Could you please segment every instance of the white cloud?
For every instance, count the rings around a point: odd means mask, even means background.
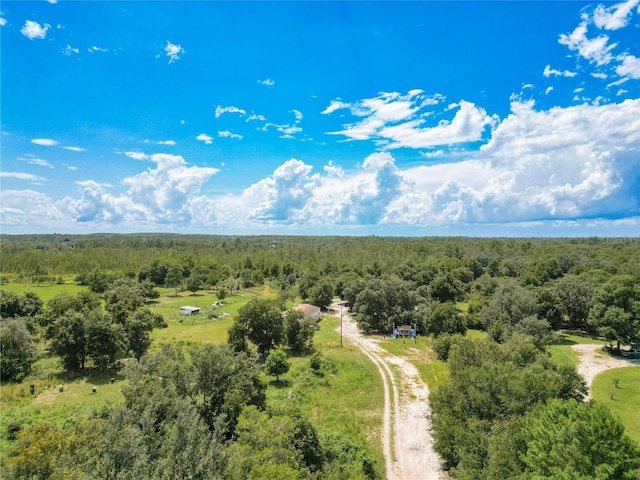
[[[167,40],[167,44],[164,48],[167,57],[169,57],[169,64],[170,64],[180,59],[180,55],[186,53],[182,46],[174,44]]]
[[[266,123],[262,128],[263,131],[268,131],[270,127],[275,129],[282,134],[278,138],[294,139],[294,135],[302,131],[302,128],[295,125],[284,124]]]
[[[545,89],[545,95],[548,95],[552,90],[553,92],[554,87],[552,86],[550,86]]]
[[[578,87],[573,90],[573,93],[579,93],[584,91],[585,89],[582,87]]]
[[[607,79],[608,77],[609,76],[605,73],[599,72],[594,72],[590,73],[590,75],[595,78],[602,79]]]
[[[0,178],[8,178],[21,180],[28,181],[33,181],[38,182],[46,180],[39,176],[27,173],[19,172],[0,172]]]
[[[54,228],[59,227],[61,220],[68,219],[59,209],[51,198],[40,192],[29,190],[4,190],[0,192],[0,215],[3,225],[17,226],[24,225],[33,225],[35,219],[37,219],[39,228],[48,227]]]
[[[545,68],[542,74],[546,77],[555,76],[574,77],[577,75],[576,72],[572,72],[567,70],[563,71],[555,70],[557,69],[552,69],[548,63]]]
[[[212,144],[213,139],[212,138],[212,137],[204,133],[200,133],[196,138],[196,140],[204,142],[206,144]]]
[[[78,168],[75,166],[67,166],[67,169],[72,171],[76,171]]]
[[[122,152],[128,157],[140,161],[148,159],[148,157],[144,152],[138,151],[124,151],[126,152]]]
[[[18,160],[26,162],[29,164],[46,167],[50,168],[54,168],[53,167],[50,162],[46,161],[46,160],[30,155],[26,155],[23,157],[18,157]]]
[[[330,114],[340,109],[344,109],[352,107],[349,103],[345,103],[338,99],[336,99],[331,102],[329,106],[324,109],[321,113],[322,114]]]
[[[571,50],[577,51],[580,56],[599,65],[603,65],[607,64],[613,59],[611,50],[617,46],[617,43],[612,44],[608,44],[610,38],[606,35],[601,35],[591,39],[587,38],[587,29],[588,19],[584,18],[582,22],[577,26],[571,34],[561,34],[559,38],[559,43],[565,45]]]
[[[21,28],[20,32],[25,36],[31,40],[36,39],[44,39],[49,28],[51,28],[51,25],[45,24],[42,26],[38,23],[34,21],[26,20],[25,25]]]
[[[0,27],[5,26],[7,22],[7,20],[1,16],[0,17]]]
[[[31,143],[42,146],[55,146],[59,143],[56,141],[51,139],[41,138],[31,139]]]
[[[104,48],[96,46],[91,46],[88,50],[89,53],[105,53],[109,51],[107,48]]]
[[[218,118],[222,115],[226,113],[236,113],[242,116],[246,115],[246,111],[240,108],[233,106],[223,107],[219,105],[217,105],[215,111],[215,118]]]
[[[463,100],[445,107],[445,111],[457,110],[452,120],[441,120],[437,125],[425,126],[427,117],[432,116],[433,111],[421,111],[424,107],[429,107],[440,102],[444,97],[437,98],[424,96],[421,90],[412,90],[406,95],[395,93],[382,93],[378,97],[366,99],[354,104],[347,104],[335,99],[323,113],[330,113],[342,108],[348,108],[354,116],[365,118],[354,123],[344,125],[344,130],[327,133],[334,135],[343,135],[352,140],[373,140],[388,148],[422,148],[481,140],[485,127],[495,123],[495,118],[489,116],[484,109],[477,107],[472,103]]]
[[[176,142],[172,140],[163,140],[165,141],[160,141],[156,142],[156,144],[161,145],[175,146],[176,144]]]
[[[275,81],[271,79],[268,78],[263,80],[258,80],[257,82],[262,85],[269,86],[273,86],[275,85]]]
[[[264,115],[252,113],[252,114],[247,117],[246,122],[257,120],[260,121],[266,121],[266,117]]]
[[[617,60],[621,61],[620,65],[616,66],[616,73],[622,77],[634,79],[640,79],[640,58],[634,56],[630,54],[626,54],[617,57]]]
[[[67,56],[71,56],[73,54],[79,54],[79,50],[78,48],[74,48],[69,45],[65,45],[67,46],[61,50],[62,53]]]
[[[640,2],[640,0],[627,0],[627,1],[614,5],[611,7],[607,8],[602,5],[598,5],[595,10],[593,16],[593,20],[596,26],[601,29],[603,28],[607,30],[616,30],[626,26],[631,16],[633,10]]]
[[[72,146],[63,146],[62,148],[72,151],[79,152],[83,152],[87,150],[84,148]]]
[[[303,118],[303,114],[299,111],[294,109],[294,110],[290,111],[295,115],[295,119],[296,123],[297,123],[301,122]]]
[[[232,133],[231,131],[227,130],[223,131],[218,131],[218,137],[227,138],[237,139],[241,139],[244,137],[241,135]]]

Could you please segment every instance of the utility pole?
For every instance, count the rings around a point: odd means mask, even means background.
[[[340,320],[341,318],[340,329],[340,342],[341,348],[343,345],[343,305],[341,302],[341,315]]]

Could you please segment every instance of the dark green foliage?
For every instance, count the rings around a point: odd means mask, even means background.
[[[486,478],[492,432],[495,426],[523,416],[533,408],[554,398],[571,399],[580,399],[585,391],[584,383],[573,369],[559,368],[526,337],[516,335],[503,346],[489,340],[459,339],[452,344],[449,353],[450,376],[431,396],[435,443],[435,448],[450,467],[455,467],[459,478]]]
[[[115,320],[108,312],[97,310],[89,312],[85,324],[86,346],[86,355],[93,360],[94,365],[104,372],[108,369],[115,367],[116,361],[126,353],[128,346],[126,331],[123,325]]]
[[[407,314],[410,316],[415,314],[415,308],[418,303],[418,295],[414,292],[410,283],[401,280],[396,277],[382,278],[369,277],[365,281],[364,287],[357,295],[352,309],[358,313],[357,320],[362,329],[366,331],[371,330],[385,332],[390,332],[394,324],[414,323],[415,318],[407,318]]]
[[[278,309],[274,307],[270,301],[262,299],[253,299],[245,305],[241,307],[235,322],[244,327],[248,339],[256,345],[260,354],[265,354],[271,349],[279,345],[282,340],[284,331],[284,324],[282,315]],[[239,332],[242,328],[237,328],[235,332]],[[234,345],[239,342],[235,341]]]
[[[432,302],[424,307],[423,312],[423,323],[426,334],[431,334],[435,337],[445,334],[464,334],[467,329],[465,321],[459,311],[453,303],[449,302],[442,303],[438,302]]]
[[[280,349],[275,349],[270,352],[265,361],[265,373],[271,376],[275,376],[277,381],[279,381],[281,375],[283,375],[289,371],[290,366],[286,352]]]
[[[572,328],[587,328],[587,321],[593,300],[593,296],[596,288],[593,280],[589,279],[584,276],[570,275],[566,275],[555,284],[555,291],[560,299],[562,306],[563,312],[567,317]]]
[[[314,331],[312,328],[313,321],[310,319],[306,319],[302,312],[295,310],[290,310],[286,312],[284,320],[284,341],[287,347],[292,351],[298,353],[305,353],[312,350],[312,346]]]
[[[526,417],[522,431],[522,441],[526,445],[521,445],[519,457],[523,463],[524,479],[557,479],[576,480],[605,479],[637,479],[640,467],[640,446],[624,434],[624,426],[605,406],[592,403],[587,404],[564,400],[553,400],[529,413]]]
[[[310,288],[308,299],[310,303],[323,309],[326,309],[331,304],[334,291],[333,282],[327,277],[323,277]]]
[[[0,319],[0,379],[3,381],[20,381],[30,373],[32,365],[36,358],[35,339],[28,329],[23,319],[20,318]]]
[[[135,358],[139,361],[142,355],[147,351],[151,344],[150,334],[152,330],[166,325],[161,315],[155,314],[147,308],[143,308],[136,311],[129,315],[125,321],[124,325],[129,349],[133,352]]]
[[[432,346],[437,358],[440,360],[447,361],[449,356],[450,349],[452,344],[459,341],[465,336],[457,334],[453,335],[449,334],[443,334],[433,339]]]
[[[640,343],[640,288],[631,276],[614,276],[605,283],[595,294],[593,306],[590,312],[589,324],[597,328],[600,334],[607,340],[616,342],[619,350],[621,344],[627,345]]]
[[[458,300],[462,297],[463,291],[462,282],[450,273],[437,276],[430,284],[429,288],[432,299],[439,302],[454,302]]]
[[[64,367],[68,370],[74,370],[83,369],[87,355],[87,343],[84,314],[73,310],[70,310],[58,317],[48,330],[47,334],[51,341],[50,345],[51,351],[62,358]]]

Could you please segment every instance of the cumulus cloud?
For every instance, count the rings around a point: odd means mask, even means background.
[[[349,109],[352,115],[363,118],[351,124],[345,124],[342,131],[327,132],[333,135],[342,135],[352,140],[373,140],[390,149],[403,147],[412,148],[426,148],[481,140],[486,127],[494,124],[496,119],[488,115],[486,111],[470,102],[462,100],[447,107],[445,112],[456,111],[452,120],[443,119],[433,126],[427,126],[427,118],[435,113],[432,109],[424,110],[438,104],[445,98],[441,96],[425,96],[421,90],[412,90],[405,95],[395,92],[383,93],[376,97],[362,100],[354,104],[348,104],[336,99],[322,112],[328,114],[344,108]]]
[[[634,8],[640,3],[640,0],[628,0],[626,1],[607,8],[602,5],[598,5],[593,14],[593,20],[596,26],[601,29],[612,30],[616,30],[626,26],[630,18]]]
[[[170,64],[180,59],[180,56],[186,52],[183,47],[179,45],[174,44],[168,41],[164,49],[167,57],[169,57],[169,64]]]
[[[107,186],[91,181],[82,182],[82,196],[78,199],[65,199],[70,213],[77,222],[101,222],[106,223],[135,222],[149,222],[153,224],[172,223],[187,223],[191,221],[197,208],[193,205],[197,202],[200,189],[219,170],[212,168],[189,166],[181,156],[165,154],[153,154],[148,159],[155,165],[144,172],[124,179],[122,183],[128,189],[125,195],[115,195],[109,192]]]
[[[200,133],[196,138],[196,140],[204,142],[206,144],[212,144],[213,138],[210,136],[204,133]]]
[[[622,62],[616,67],[616,72],[619,76],[627,78],[636,79],[640,79],[640,58],[634,56],[630,54],[626,54],[617,57],[617,61],[618,60]]]
[[[52,139],[42,138],[31,139],[31,143],[38,145],[45,146],[54,146],[58,145],[58,142]]]
[[[243,138],[243,136],[238,134],[235,134],[228,130],[223,130],[225,131],[218,131],[218,137],[224,138],[241,139]]]
[[[240,108],[233,106],[224,107],[219,105],[217,105],[215,111],[215,118],[219,118],[221,116],[226,113],[236,113],[242,116],[246,115],[246,111]]]
[[[263,80],[258,80],[257,82],[262,85],[269,86],[273,86],[275,85],[275,81],[271,79],[268,78]]]
[[[52,199],[43,193],[32,190],[2,190],[0,193],[0,216],[2,219],[2,224],[10,226],[33,225],[33,220],[38,219],[39,226],[44,227],[54,227],[59,226],[60,221],[67,218]]]
[[[41,26],[38,22],[28,20],[25,21],[25,25],[21,28],[20,32],[25,36],[31,40],[36,39],[44,39],[51,25],[45,24]]]

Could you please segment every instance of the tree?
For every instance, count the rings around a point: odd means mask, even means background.
[[[574,328],[580,327],[587,328],[587,321],[592,303],[592,299],[595,289],[593,281],[583,276],[571,275],[567,275],[558,280],[555,286],[555,290],[562,303],[563,312],[568,318],[570,325]]]
[[[606,340],[616,342],[619,350],[621,344],[627,345],[636,343],[640,343],[640,287],[636,285],[633,277],[617,275],[613,277],[596,292],[593,305],[589,317],[589,324],[595,327]]]
[[[124,324],[128,316],[145,305],[145,298],[143,295],[141,285],[130,280],[123,278],[113,282],[111,286],[104,294],[106,304],[104,309],[111,313],[118,323]]]
[[[275,349],[270,352],[266,359],[265,364],[265,373],[271,376],[275,376],[277,381],[279,382],[279,377],[289,371],[290,366],[286,352],[281,349]]]
[[[425,308],[424,317],[424,327],[427,334],[432,334],[435,338],[443,334],[448,334],[452,335],[457,333],[465,335],[467,328],[465,322],[455,304],[448,302],[443,303],[437,302],[433,302]]]
[[[380,278],[370,277],[365,280],[364,287],[357,295],[353,308],[358,314],[358,322],[361,328],[367,330],[390,331],[393,324],[405,323],[408,315],[413,315],[418,302],[418,296],[413,289],[411,284],[396,277]]]
[[[89,313],[85,326],[86,338],[86,352],[88,357],[92,359],[96,367],[103,371],[115,365],[116,361],[124,355],[128,348],[126,334],[123,325],[115,320],[108,312],[95,310]]]
[[[31,372],[31,367],[36,358],[35,339],[28,330],[23,319],[19,318],[12,318],[0,320],[0,379],[3,381],[14,381],[19,382]]]
[[[311,327],[312,320],[307,320],[302,312],[295,310],[290,310],[286,312],[284,322],[284,341],[287,347],[294,352],[302,353],[311,349],[314,331]]]
[[[138,310],[129,316],[124,324],[129,348],[133,353],[136,359],[140,361],[141,356],[147,351],[151,344],[150,334],[153,329],[164,324],[164,321],[161,315],[155,314],[147,308]]]
[[[571,400],[552,400],[546,405],[529,413],[526,418],[522,436],[526,443],[525,450],[520,454],[524,467],[524,478],[547,479],[568,479],[575,480],[636,478],[640,464],[640,446],[624,434],[624,426],[605,406],[595,403],[584,404]]]
[[[310,288],[309,293],[309,302],[314,305],[318,306],[322,309],[326,309],[331,304],[333,297],[333,292],[334,290],[332,281],[327,277],[323,277]]]
[[[239,309],[238,315],[236,322],[245,326],[248,339],[256,345],[260,354],[264,354],[281,343],[283,332],[283,318],[279,310],[272,305],[270,301],[263,299],[254,299]]]
[[[436,277],[431,283],[429,287],[432,299],[441,302],[454,302],[459,299],[463,292],[462,283],[454,277],[450,272]]]
[[[165,279],[165,286],[175,289],[176,296],[178,292],[178,288],[182,284],[183,278],[183,270],[180,266],[176,265],[171,265],[168,270]]]
[[[47,331],[47,335],[51,340],[51,351],[60,356],[66,369],[71,370],[84,369],[85,362],[87,355],[87,341],[85,327],[85,319],[84,314],[72,310],[68,310],[53,323]]]

